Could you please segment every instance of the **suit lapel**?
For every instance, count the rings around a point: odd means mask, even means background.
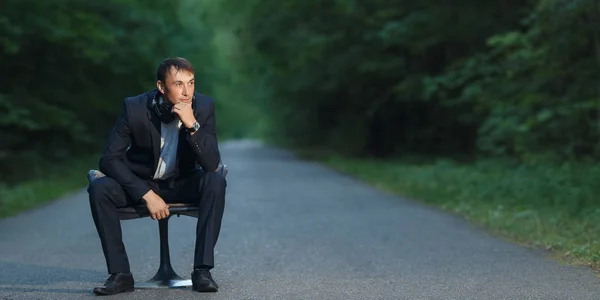
[[[152,173],[157,169],[158,162],[160,155],[161,131],[161,121],[153,110],[152,107],[152,99],[150,99],[150,104],[149,108],[150,110],[149,117],[150,115],[149,122],[149,128],[152,148],[153,154],[153,166]]]
[[[160,121],[157,116],[153,115],[150,128],[152,145],[153,152],[154,158],[153,172],[157,168],[158,162],[160,155],[161,131],[161,125]]]

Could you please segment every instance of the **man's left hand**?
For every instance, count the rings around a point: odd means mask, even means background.
[[[185,127],[187,128],[191,128],[196,121],[191,104],[182,102],[173,106],[173,112],[177,114]]]

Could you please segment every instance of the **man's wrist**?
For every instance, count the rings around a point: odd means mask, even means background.
[[[151,202],[154,200],[156,195],[153,190],[149,190],[142,198],[142,201],[146,203]]]
[[[188,129],[192,127],[193,127],[194,123],[198,122],[197,121],[195,118],[187,122],[184,122],[183,125],[184,125],[186,129]]]
[[[187,132],[192,134],[199,130],[200,129],[200,125],[195,119],[194,122],[189,126],[185,125],[186,129]]]

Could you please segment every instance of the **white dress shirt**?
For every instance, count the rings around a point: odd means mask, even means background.
[[[178,145],[179,133],[182,123],[178,116],[176,117],[173,122],[166,124],[161,121],[161,131],[160,154],[157,167],[153,178],[156,179],[164,180],[169,178],[175,174],[176,166],[176,158]],[[161,104],[163,101],[162,96],[160,100]]]

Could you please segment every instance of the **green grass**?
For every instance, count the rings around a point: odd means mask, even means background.
[[[566,164],[561,166],[539,165],[512,165],[506,162],[489,160],[468,164],[461,164],[445,160],[416,162],[347,158],[333,155],[298,152],[301,156],[318,160],[339,171],[356,177],[382,190],[419,201],[459,215],[487,229],[491,232],[512,241],[529,246],[550,250],[555,257],[574,264],[587,264],[597,269],[600,264],[600,190],[600,167],[596,165]]]
[[[0,186],[0,218],[5,217],[12,216],[24,211],[55,200],[87,185],[87,171],[92,168],[96,168],[99,156],[97,154],[84,157],[78,158],[55,165],[51,165],[42,167],[36,173],[46,174],[34,179],[12,186]]]

